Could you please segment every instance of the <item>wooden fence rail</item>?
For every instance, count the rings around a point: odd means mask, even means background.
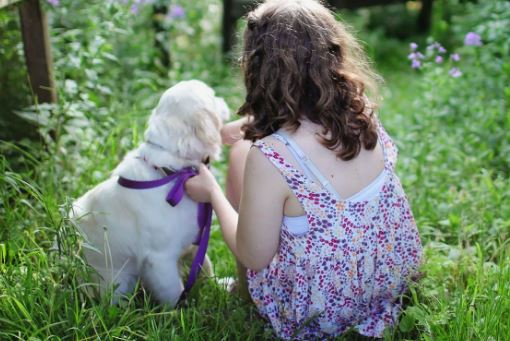
[[[0,9],[4,7],[6,7],[12,4],[22,1],[23,0],[0,0]]]
[[[223,20],[223,52],[229,52],[234,44],[236,23],[238,19],[244,15],[261,1],[253,0],[223,0],[223,7],[224,11]],[[337,9],[354,9],[371,6],[380,5],[386,5],[394,3],[403,3],[407,0],[325,0],[329,5]],[[424,32],[429,30],[432,11],[432,4],[433,0],[421,0],[421,5],[422,7],[418,19],[418,27],[420,31]]]

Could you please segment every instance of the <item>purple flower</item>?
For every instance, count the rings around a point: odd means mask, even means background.
[[[419,59],[423,59],[425,56],[419,52],[413,52],[408,55],[408,59],[412,60]]]
[[[433,51],[437,49],[438,53],[442,53],[440,54],[446,53],[446,49],[440,44],[437,42],[435,42],[427,46],[427,51]]]
[[[480,35],[479,35],[476,33],[472,32],[468,32],[465,37],[464,41],[464,45],[469,46],[481,46],[482,44]]]
[[[432,51],[440,46],[437,42],[435,42],[433,43],[428,46],[427,47],[427,51]]]
[[[419,69],[421,66],[421,62],[419,60],[415,59],[413,59],[412,62],[411,67],[414,69]]]
[[[139,9],[137,4],[132,4],[130,8],[130,12],[133,14],[137,14]]]
[[[435,61],[438,65],[439,64],[443,62],[443,57],[439,55],[437,57],[436,55]]]
[[[453,61],[458,62],[456,61],[460,61],[460,55],[458,53],[454,53],[456,54],[453,54],[450,56],[452,60]]]
[[[171,6],[169,11],[167,15],[168,18],[175,19],[179,19],[185,17],[186,14],[184,8],[180,5],[176,4]]]
[[[454,78],[457,78],[461,76],[462,74],[462,72],[457,68],[456,67],[452,68],[449,72],[449,75]]]
[[[55,7],[60,5],[60,0],[47,0],[47,1],[50,5]]]
[[[410,48],[413,52],[414,51],[418,48],[418,44],[414,43],[416,42],[411,42],[410,44]]]

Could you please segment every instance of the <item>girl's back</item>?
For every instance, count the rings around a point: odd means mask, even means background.
[[[400,307],[395,301],[405,289],[410,276],[415,272],[420,262],[421,246],[417,230],[406,198],[394,169],[397,149],[382,127],[378,125],[379,145],[372,151],[361,150],[359,156],[349,161],[339,161],[334,153],[323,147],[306,129],[313,126],[305,123],[303,131],[297,130],[293,136],[282,130],[254,144],[278,170],[289,186],[289,196],[284,205],[284,217],[281,229],[279,250],[268,267],[260,271],[247,271],[250,293],[259,310],[271,323],[279,336],[285,338],[298,337],[304,339],[340,334],[350,327],[356,327],[362,335],[381,337],[385,327],[396,319]]]
[[[357,196],[370,187],[371,184],[378,179],[384,169],[384,156],[382,146],[379,144],[372,150],[361,149],[359,154],[354,159],[347,161],[341,159],[332,151],[324,147],[320,142],[321,127],[308,121],[301,121],[300,127],[293,133],[287,131],[283,129],[281,131],[297,144],[297,148],[301,149],[304,155],[309,159],[311,164],[316,166],[317,170],[331,186],[330,190],[336,192],[337,196],[346,199]],[[293,154],[291,149],[285,147],[285,142],[275,137],[271,136],[263,140],[274,148],[290,164],[296,168],[302,168],[299,161],[299,157]],[[305,214],[302,206],[293,194],[289,190],[289,196],[284,205],[284,214],[287,216],[301,216]],[[315,174],[307,174],[314,178]],[[307,172],[306,167],[303,171]]]

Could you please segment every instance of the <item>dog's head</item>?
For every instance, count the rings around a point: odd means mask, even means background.
[[[221,141],[220,130],[224,120],[228,119],[229,110],[224,100],[215,96],[215,91],[201,81],[194,80],[180,82],[167,90],[161,97],[149,120],[148,127],[145,133],[146,140],[161,146],[180,158],[193,161],[202,161],[208,158],[215,160],[219,158],[221,147]]]

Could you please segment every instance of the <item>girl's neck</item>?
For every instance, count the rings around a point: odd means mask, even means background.
[[[314,123],[307,119],[301,119],[299,128],[297,129],[295,133],[296,135],[307,136],[312,136],[316,138],[319,138],[324,136],[324,128],[319,124]]]
[[[320,133],[322,130],[322,126],[321,126],[318,124],[312,122],[307,119],[304,119],[300,120],[300,127],[297,129],[301,129],[309,133],[314,134]]]

